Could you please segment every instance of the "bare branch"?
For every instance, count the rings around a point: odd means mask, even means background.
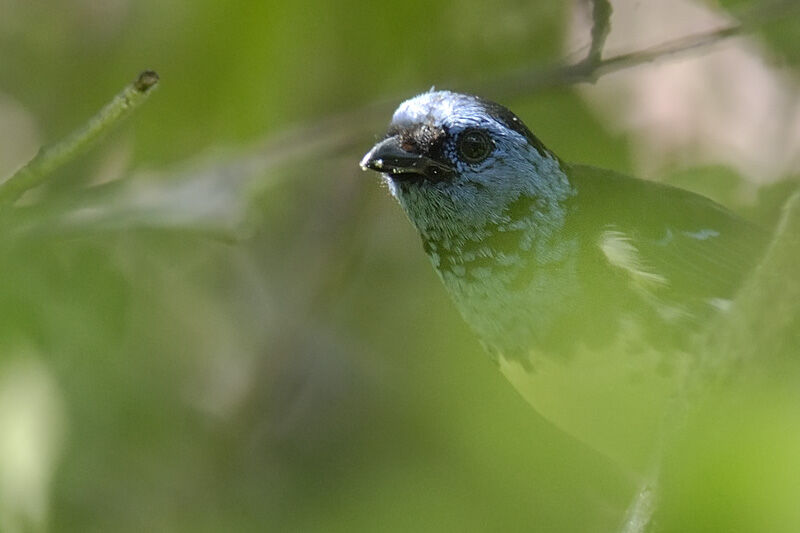
[[[591,64],[597,63],[601,61],[603,48],[607,37],[611,30],[610,19],[612,11],[612,7],[609,0],[593,0],[593,25],[591,33],[591,44],[590,49],[584,62]]]
[[[592,43],[588,56],[580,62],[568,65],[560,64],[544,68],[538,67],[515,72],[497,81],[479,86],[479,91],[498,97],[512,98],[538,90],[580,83],[593,83],[604,75],[675,56],[683,53],[705,49],[717,44],[729,38],[759,29],[768,23],[786,17],[792,12],[800,10],[800,3],[795,0],[778,0],[770,2],[765,2],[739,14],[736,18],[742,22],[705,32],[668,41],[646,49],[617,55],[604,59],[600,58],[607,34],[610,29],[610,20],[604,20],[603,16],[610,18],[610,6],[605,13],[602,0],[594,3],[594,24],[592,30]]]
[[[602,76],[683,53],[714,45],[725,39],[742,33],[743,25],[735,25],[670,41],[644,50],[614,56],[594,62],[587,59],[571,65],[559,65],[548,68],[541,68],[511,75],[485,88],[495,94],[511,97],[528,93],[532,91],[580,83],[593,83]]]
[[[156,72],[148,70],[141,73],[132,83],[127,86],[81,128],[72,133],[69,137],[54,145],[40,150],[35,157],[0,185],[0,205],[14,203],[24,192],[41,184],[51,173],[86,149],[113,126],[128,115],[145,100],[154,87],[158,84],[159,78]]]
[[[786,202],[783,208],[782,216],[770,245],[755,271],[740,291],[730,311],[709,328],[704,344],[699,347],[698,352],[708,354],[704,361],[706,366],[704,375],[724,378],[748,363],[757,361],[748,367],[751,375],[755,370],[749,367],[757,367],[759,372],[784,371],[787,365],[796,365],[797,348],[800,344],[800,272],[797,267],[797,260],[800,255],[800,191],[796,191]]]

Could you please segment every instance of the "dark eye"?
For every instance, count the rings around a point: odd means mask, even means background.
[[[478,129],[467,129],[459,135],[457,148],[460,156],[464,161],[471,163],[479,163],[488,157],[494,148],[492,141],[487,133]]]

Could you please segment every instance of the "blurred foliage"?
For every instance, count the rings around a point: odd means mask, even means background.
[[[127,0],[2,0],[0,4],[0,96],[21,114],[36,138],[0,166],[9,170],[31,158],[39,144],[57,139],[78,126],[142,68],[155,68],[164,80],[157,94],[98,149],[74,161],[0,218],[0,434],[9,427],[1,413],[19,413],[20,434],[53,444],[40,449],[0,438],[0,470],[41,481],[22,492],[15,478],[0,476],[0,529],[66,531],[410,531],[610,531],[618,523],[635,481],[536,416],[504,381],[450,305],[408,222],[372,176],[362,175],[355,163],[380,132],[396,102],[431,86],[461,88],[511,71],[559,61],[570,8],[569,2],[326,2]],[[705,512],[709,525],[727,518],[708,503],[729,477],[747,476],[751,459],[795,412],[765,392],[767,419],[729,448],[706,440],[703,424],[669,479],[663,524],[677,524]],[[573,89],[559,87],[507,102],[562,157],[631,172],[630,139],[610,132]],[[733,193],[745,187],[734,171],[704,168],[675,172],[676,180],[774,224],[785,184],[777,184],[764,203]],[[362,131],[355,142],[319,120],[375,102],[390,102],[362,119],[343,122]],[[798,467],[792,437],[767,448],[774,473]],[[794,19],[769,34],[771,46],[791,58],[799,49]],[[737,428],[728,406],[720,418],[712,405],[708,415],[726,435]],[[0,144],[13,145],[19,131],[0,127]],[[799,494],[788,474],[774,490]],[[312,151],[293,150],[311,136],[320,144]],[[758,404],[745,409],[756,422],[763,419]],[[748,492],[733,496],[771,506]],[[9,389],[19,379],[36,386]],[[41,428],[29,420],[55,420]]]
[[[665,467],[663,506],[658,512],[659,531],[690,532],[724,531],[732,533],[762,531],[776,533],[796,531],[800,516],[796,503],[799,490],[797,473],[800,469],[800,456],[797,452],[800,441],[800,427],[797,415],[798,399],[796,386],[776,388],[751,384],[727,390],[725,394],[715,394],[698,408],[685,436],[671,453]]]

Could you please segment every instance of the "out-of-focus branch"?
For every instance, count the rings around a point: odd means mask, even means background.
[[[81,128],[72,133],[69,137],[54,145],[41,149],[35,157],[0,185],[0,205],[13,203],[26,191],[39,185],[55,170],[87,149],[95,141],[140,105],[158,84],[159,78],[156,72],[148,70],[141,73],[132,83],[127,86]]]
[[[777,0],[758,4],[735,15],[740,22],[705,32],[676,39],[642,50],[616,55],[602,59],[603,48],[610,25],[611,8],[602,0],[594,2],[593,13],[592,40],[589,52],[585,59],[573,64],[558,64],[550,67],[527,69],[511,73],[494,82],[479,86],[479,92],[498,97],[512,98],[538,90],[581,83],[593,83],[605,75],[688,52],[705,49],[731,37],[757,30],[766,24],[800,11],[800,3],[795,0]]]
[[[753,372],[771,372],[787,376],[794,376],[800,364],[796,357],[800,346],[800,273],[796,263],[800,257],[800,191],[794,193],[784,205],[782,216],[770,245],[755,271],[738,295],[729,313],[723,316],[709,329],[703,349],[707,366],[705,374],[716,378],[730,376],[750,362],[757,361],[757,364],[747,366],[747,374],[752,377]]]
[[[602,54],[606,39],[611,30],[610,19],[612,11],[612,7],[609,0],[593,0],[593,11],[592,16],[593,20],[593,24],[591,32],[591,42],[590,49],[584,61],[585,63],[594,64],[599,63],[602,58]]]
[[[630,507],[626,512],[621,533],[645,533],[651,522],[654,513],[656,509],[657,499],[657,487],[658,481],[655,477],[652,481],[648,481],[637,493]]]
[[[596,81],[599,77],[616,71],[634,67],[643,64],[715,44],[725,39],[742,33],[744,27],[740,24],[674,40],[640,51],[617,55],[609,58],[596,61],[585,61],[553,70],[553,82],[557,84],[567,84]],[[531,78],[546,80],[545,72]]]

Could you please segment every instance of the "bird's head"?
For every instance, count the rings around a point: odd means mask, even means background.
[[[569,195],[569,184],[558,159],[531,132],[519,118],[503,106],[474,96],[444,91],[431,91],[403,102],[394,113],[386,137],[372,148],[361,161],[362,168],[381,172],[392,193],[396,197],[420,231],[432,230],[456,232],[465,227],[482,228],[488,223],[497,223],[508,207],[522,196],[540,199],[546,203],[560,200]]]

